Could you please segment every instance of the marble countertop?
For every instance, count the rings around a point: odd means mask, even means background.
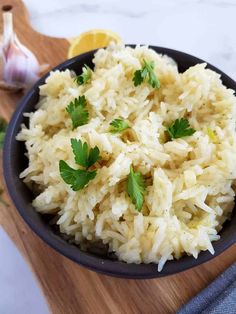
[[[109,29],[118,33],[123,39],[125,43],[146,44],[158,45],[183,51],[194,55],[201,58],[223,70],[229,75],[236,79],[236,38],[235,34],[236,24],[236,0],[169,0],[165,1],[155,0],[145,0],[147,1],[133,0],[126,1],[122,0],[53,0],[49,1],[25,0],[24,1],[29,10],[31,22],[35,29],[45,34],[60,37],[71,37],[93,28]]]
[[[48,1],[44,0],[24,0],[29,12],[32,25],[38,31],[48,35],[60,37],[72,37],[90,29],[96,28],[109,29],[118,33],[123,39],[125,43],[144,44],[149,44],[167,47],[183,51],[197,56],[218,67],[236,80],[236,38],[235,34],[236,24],[236,0],[170,0],[166,1],[152,0],[141,1],[137,0],[126,1],[122,0],[55,0]],[[48,313],[46,305],[32,275],[26,270],[28,266],[23,264],[23,260],[10,241],[8,245],[2,245],[8,243],[7,236],[0,228],[0,270],[4,269],[0,284],[0,291],[2,296],[0,300],[0,312],[6,314],[15,312],[19,314],[29,312],[33,314],[39,313],[44,314]],[[13,271],[17,265],[22,271]],[[30,300],[26,291],[31,291]],[[9,304],[11,299],[15,299],[13,303]]]

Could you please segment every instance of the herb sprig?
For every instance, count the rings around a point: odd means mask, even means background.
[[[74,129],[78,127],[88,123],[89,118],[89,114],[86,108],[86,100],[85,96],[79,96],[79,98],[75,98],[74,101],[70,102],[66,109],[72,121],[72,128]]]
[[[188,120],[183,118],[179,119],[176,119],[168,128],[167,126],[167,131],[171,138],[171,139],[175,139],[187,136],[190,136],[196,132],[197,131],[192,128],[190,128],[190,125]]]
[[[60,174],[62,178],[66,183],[70,185],[73,190],[76,191],[80,190],[86,186],[91,180],[95,178],[97,171],[95,170],[91,171],[87,170],[93,165],[100,159],[100,152],[97,146],[94,148],[89,149],[87,143],[82,143],[82,140],[71,139],[71,145],[76,163],[86,169],[75,169],[71,167],[63,160],[59,160],[59,168]]]
[[[71,139],[71,145],[75,159],[75,162],[79,165],[87,169],[92,166],[95,162],[101,159],[101,158],[99,155],[100,152],[97,146],[89,150],[88,145],[85,141],[83,144],[81,140]]]
[[[135,71],[133,79],[134,85],[137,86],[144,82],[147,78],[148,79],[148,83],[154,88],[160,88],[160,82],[154,72],[154,61],[147,62],[146,60],[143,60],[143,64],[141,69],[136,71]]]

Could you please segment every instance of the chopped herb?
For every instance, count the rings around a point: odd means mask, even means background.
[[[152,61],[148,62],[145,60],[143,60],[143,64],[141,69],[136,71],[135,71],[133,79],[134,85],[137,86],[144,82],[144,79],[145,81],[148,77],[148,83],[154,88],[160,88],[160,82],[154,72],[154,62]]]
[[[113,133],[118,133],[123,131],[127,129],[128,127],[129,129],[129,125],[128,122],[122,119],[114,119],[110,124],[111,128],[110,126],[110,132]]]
[[[67,106],[66,110],[70,116],[70,117],[72,121],[73,129],[78,128],[76,127],[81,126],[88,123],[89,117],[88,111],[86,109],[86,100],[85,96],[79,96],[79,98],[75,98],[73,102],[69,102],[71,103]]]
[[[85,65],[82,70],[82,74],[75,77],[75,80],[78,85],[82,85],[87,83],[91,80],[92,76],[92,72],[93,72],[91,68],[85,64]]]
[[[74,169],[69,166],[64,160],[60,160],[59,164],[59,168],[60,174],[62,178],[67,184],[71,185],[71,188],[75,191],[80,190],[88,184],[90,180],[94,179],[96,175],[96,170],[88,171],[88,168],[92,166],[95,162],[101,158],[99,154],[100,152],[97,146],[89,150],[87,143],[82,144],[81,140],[77,141],[76,139],[71,139],[71,145],[74,155],[76,163],[87,169]]]
[[[136,172],[134,171],[132,165],[130,168],[130,173],[128,177],[127,186],[127,190],[128,194],[131,199],[133,204],[134,204],[136,209],[140,212],[142,208],[144,200],[144,196],[143,196],[145,189],[145,184],[144,179],[141,173],[140,172]]]
[[[6,121],[2,118],[0,118],[0,149],[4,148],[3,147],[5,136],[7,125]]]
[[[207,133],[210,139],[214,142],[218,141],[217,140],[217,136],[213,130],[209,127],[207,129]]]
[[[195,133],[195,131],[192,127],[191,129],[187,119],[181,118],[182,119],[178,119],[168,127],[167,126],[167,131],[172,139],[180,138],[182,137],[189,136]]]

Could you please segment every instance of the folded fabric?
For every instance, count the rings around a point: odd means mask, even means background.
[[[230,314],[236,314],[236,262],[223,273],[207,287],[203,290],[186,304],[180,308],[177,314],[223,314],[221,313]]]

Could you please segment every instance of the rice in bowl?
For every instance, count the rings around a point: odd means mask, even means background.
[[[178,259],[184,254],[193,255],[196,259],[200,251],[207,250],[214,254],[212,242],[219,239],[218,233],[226,219],[230,217],[234,205],[236,169],[236,137],[235,128],[236,116],[235,111],[236,100],[233,90],[227,89],[222,83],[218,74],[206,68],[206,64],[198,64],[179,74],[176,63],[167,56],[160,55],[146,47],[138,47],[134,48],[112,45],[105,49],[99,49],[93,60],[94,68],[91,80],[85,84],[79,86],[74,79],[75,74],[69,70],[52,72],[40,90],[40,99],[35,112],[25,114],[29,119],[29,127],[23,126],[16,139],[25,141],[29,166],[19,175],[29,187],[37,191],[37,195],[32,204],[38,212],[58,215],[57,223],[62,233],[68,235],[78,246],[85,241],[96,243],[100,240],[109,246],[109,251],[114,252],[119,260],[129,263],[157,263],[159,272],[167,260]],[[75,191],[61,178],[58,161],[63,160],[78,170],[71,147],[71,138],[86,142],[90,148],[98,147],[102,159],[95,163],[97,174],[82,190]],[[127,181],[131,166],[143,176],[146,186],[142,208],[138,211],[127,192]],[[72,121],[66,109],[70,102],[82,95],[86,98],[89,117],[89,122],[72,130]],[[136,70],[140,69],[144,59],[155,63],[154,70],[160,82],[160,88],[154,88],[146,81],[136,87],[132,79]],[[170,140],[166,131],[169,125],[181,118],[187,119],[190,125],[195,131],[192,135]],[[110,133],[110,122],[117,118],[125,119],[131,126],[122,133]]]

